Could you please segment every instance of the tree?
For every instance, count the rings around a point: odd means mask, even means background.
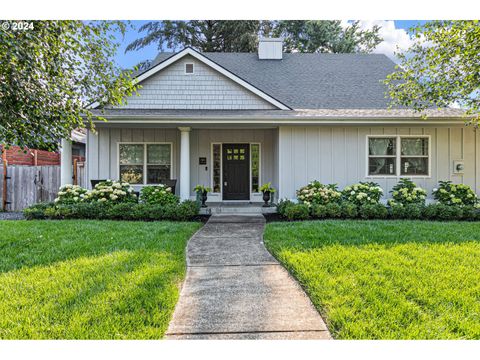
[[[465,110],[466,114],[472,116],[471,123],[477,126],[479,122],[480,88],[480,21],[433,21],[412,29],[414,44],[407,50],[397,54],[400,60],[400,64],[395,72],[389,76],[385,82],[392,100],[392,106],[399,105],[410,107],[420,112],[431,107],[445,107],[453,105],[458,105]]]
[[[125,97],[131,95],[136,88],[129,72],[119,69],[112,60],[118,45],[114,40],[114,33],[118,31],[124,33],[126,25],[121,22],[42,21],[33,21],[26,30],[0,30],[0,143],[7,145],[32,146],[54,150],[60,138],[69,138],[72,130],[78,127],[84,127],[84,120],[93,128],[93,119],[103,119],[94,115],[87,107],[96,101],[102,106],[123,104]]]
[[[126,47],[126,51],[137,50],[156,42],[159,50],[169,49],[176,49],[180,46],[183,47],[190,46],[201,51],[208,52],[252,52],[256,50],[257,37],[261,22],[256,20],[250,21],[198,20],[191,21],[159,21],[149,22],[143,25],[139,28],[139,32],[147,31],[146,35],[134,41]]]
[[[381,27],[375,26],[371,29],[361,31],[358,20],[343,28],[340,21],[332,20],[321,20],[317,21],[307,20],[294,20],[292,21],[278,21],[273,26],[272,35],[278,37],[284,37],[284,51],[289,52],[320,53],[324,52],[331,53],[348,53],[361,52],[368,53],[374,50],[375,48],[382,40],[378,33]]]
[[[172,49],[189,46],[204,52],[256,52],[258,36],[270,36],[281,37],[285,38],[284,50],[288,52],[296,51],[301,52],[370,52],[383,40],[378,36],[379,26],[374,27],[370,30],[360,30],[359,23],[355,22],[343,29],[340,21],[306,21],[302,20],[284,21],[238,21],[199,20],[195,21],[173,21],[149,22],[140,27],[139,32],[147,31],[146,35],[129,44],[126,51],[137,50],[156,42],[159,50]]]

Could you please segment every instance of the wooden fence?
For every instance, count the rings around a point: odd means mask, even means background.
[[[53,201],[57,195],[58,190],[60,186],[60,166],[56,165],[44,166],[23,166],[15,165],[6,167],[7,171],[6,181],[4,173],[4,167],[0,167],[0,195],[1,203],[4,204],[3,197],[5,193],[3,190],[5,180],[7,185],[6,190],[6,211],[19,211],[35,203]],[[85,163],[76,162],[75,177],[72,182],[85,187]]]

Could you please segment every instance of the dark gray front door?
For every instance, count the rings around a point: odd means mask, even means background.
[[[223,200],[249,200],[250,196],[249,185],[249,144],[223,144]]]

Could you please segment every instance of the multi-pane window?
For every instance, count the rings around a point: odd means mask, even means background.
[[[213,184],[212,188],[214,193],[220,193],[221,191],[221,144],[213,144],[212,154],[213,160],[212,158]]]
[[[252,192],[259,192],[259,184],[260,178],[259,180],[260,170],[260,145],[258,144],[251,144],[250,148],[251,150],[251,180]]]
[[[368,176],[429,176],[429,137],[378,136],[380,137],[368,137]]]
[[[119,144],[120,180],[135,184],[159,184],[171,178],[171,144]]]

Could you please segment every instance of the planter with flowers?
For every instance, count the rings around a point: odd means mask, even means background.
[[[269,207],[270,205],[269,203],[271,199],[271,195],[276,192],[276,189],[272,186],[271,182],[269,182],[264,184],[258,189],[263,193],[263,197],[264,203],[263,207]]]
[[[193,189],[196,193],[201,202],[201,206],[202,208],[206,208],[207,206],[206,204],[208,192],[210,192],[213,190],[209,187],[206,187],[202,185],[196,185],[194,189]]]

